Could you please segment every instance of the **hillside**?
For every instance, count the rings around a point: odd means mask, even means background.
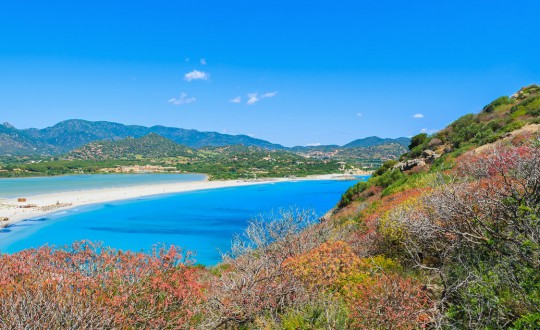
[[[19,313],[45,315],[47,320],[65,320],[66,304],[78,314],[66,316],[89,328],[318,329],[540,329],[540,87],[532,85],[511,96],[497,99],[477,114],[465,115],[434,135],[420,134],[412,138],[408,151],[397,161],[389,161],[379,168],[368,181],[356,184],[344,194],[339,205],[322,219],[317,219],[310,210],[287,209],[252,221],[244,233],[234,238],[230,252],[224,256],[222,264],[212,268],[192,267],[187,256],[174,247],[158,251],[152,255],[122,253],[88,243],[75,244],[71,250],[52,252],[48,247],[0,257],[3,289],[0,293],[0,312],[6,325],[16,328]],[[272,161],[295,162],[297,155],[248,147],[203,148],[200,152],[208,158],[226,154],[231,165],[253,155],[272,167]]]
[[[367,137],[362,139],[358,139],[344,145],[343,148],[358,148],[373,147],[388,144],[392,144],[396,143],[406,147],[411,143],[409,138],[402,137],[394,139],[390,138],[382,138],[374,136],[370,136],[372,137]]]
[[[379,167],[384,161],[396,159],[401,155],[407,151],[407,148],[401,144],[393,142],[384,142],[386,143],[373,146],[359,147],[350,147],[346,148],[342,147],[324,146],[305,148],[300,149],[296,148],[292,149],[298,154],[308,158],[321,159],[332,159],[338,161],[343,161],[354,164],[359,165],[360,167],[372,170]]]
[[[239,135],[235,136],[213,132],[201,132],[196,130],[159,126],[148,127],[101,121],[95,122],[75,119],[61,122],[51,127],[40,129],[33,129],[23,130],[29,135],[39,140],[49,144],[57,148],[63,152],[67,152],[91,142],[103,140],[116,140],[131,137],[138,138],[152,133],[160,135],[177,143],[193,148],[198,148],[204,146],[220,146],[234,144],[254,145],[270,149],[282,149],[282,146],[258,139],[243,135]]]
[[[181,157],[192,158],[196,156],[196,151],[192,149],[176,143],[157,134],[152,133],[140,138],[128,138],[116,141],[104,141],[92,142],[82,147],[69,152],[65,158],[69,160],[73,159],[84,160],[96,160],[147,159],[161,159],[171,157]]]
[[[7,123],[0,127],[0,156],[57,155],[71,152],[93,142],[116,141],[128,138],[139,138],[152,134],[156,134],[181,145],[196,149],[207,147],[219,147],[231,145],[239,145],[259,147],[270,150],[288,150],[302,155],[317,158],[333,158],[337,161],[345,161],[353,159],[350,155],[358,154],[358,158],[369,161],[378,161],[396,158],[403,153],[409,142],[409,138],[388,139],[373,137],[356,140],[343,146],[332,145],[311,147],[299,147],[287,148],[281,145],[243,135],[231,135],[214,132],[202,132],[195,130],[161,126],[148,127],[101,121],[96,122],[74,119],[61,122],[53,126],[42,129],[29,129],[19,130]]]
[[[48,154],[57,152],[55,147],[34,138],[30,135],[17,129],[8,123],[0,124],[0,155],[16,155],[39,154]]]
[[[318,174],[341,173],[346,169],[352,169],[352,165],[346,165],[335,160],[324,159],[311,159],[286,150],[270,150],[260,147],[239,145],[218,147],[206,147],[198,149],[192,149],[152,133],[140,138],[126,138],[121,140],[92,142],[82,147],[68,153],[54,158],[46,157],[4,157],[0,166],[0,176],[4,177],[104,173],[133,173],[135,164],[145,167],[140,171],[192,173],[204,173],[209,175],[211,179],[251,179],[265,177],[303,176]]]

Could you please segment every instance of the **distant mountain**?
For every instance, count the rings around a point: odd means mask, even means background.
[[[35,138],[23,131],[17,129],[8,123],[0,124],[0,155],[17,155],[40,154],[50,154],[58,152],[58,151],[55,147]]]
[[[102,141],[92,142],[82,147],[69,152],[66,158],[69,159],[95,160],[126,159],[158,159],[181,156],[191,158],[196,156],[197,152],[190,148],[176,143],[157,134],[152,133],[140,138],[127,138],[115,141]]]
[[[369,164],[373,161],[382,161],[392,159],[396,159],[401,155],[408,151],[408,145],[411,143],[409,138],[402,137],[394,139],[390,138],[381,138],[373,136],[355,140],[342,146],[334,145],[304,146],[297,146],[290,149],[293,151],[308,158],[330,159],[334,159],[365,163]]]
[[[105,140],[117,140],[129,137],[138,138],[149,134],[154,133],[183,145],[194,148],[199,148],[205,146],[221,146],[239,144],[250,146],[256,146],[268,149],[284,149],[284,147],[278,144],[273,144],[267,141],[250,137],[245,135],[231,135],[214,132],[201,132],[196,130],[159,126],[148,127],[133,125],[126,125],[118,123],[101,121],[95,122],[75,119],[61,122],[51,127],[43,129],[32,129],[24,130],[26,133],[34,138],[47,143],[55,147],[63,152],[67,152],[91,142]]]
[[[342,146],[336,145],[328,145],[306,146],[296,146],[290,149],[297,152],[316,151],[327,152],[333,150],[355,148],[367,148],[380,146],[394,144],[398,144],[405,147],[408,147],[410,143],[410,138],[403,137],[392,139],[394,138],[382,138],[374,136],[370,136],[372,137],[361,138],[348,143]]]
[[[344,145],[343,148],[361,148],[378,146],[386,144],[395,143],[401,144],[407,148],[410,143],[410,138],[402,137],[394,139],[390,138],[382,138],[374,136],[364,138],[355,140],[349,143]]]
[[[353,141],[343,146],[333,145],[287,148],[281,145],[243,135],[233,135],[162,126],[155,126],[149,127],[102,121],[95,122],[75,119],[60,122],[53,126],[42,129],[35,128],[19,130],[7,123],[0,126],[0,155],[55,155],[66,154],[73,151],[68,157],[90,158],[97,155],[92,153],[96,151],[102,152],[99,157],[128,157],[142,151],[147,157],[157,157],[157,154],[152,155],[150,146],[156,149],[156,153],[170,152],[176,156],[181,156],[187,149],[180,150],[178,144],[186,147],[198,149],[205,147],[244,146],[262,148],[268,150],[279,150],[290,151],[311,157],[320,158],[335,158],[337,150],[360,148],[359,150],[345,153],[348,157],[352,155],[361,155],[366,158],[374,158],[369,156],[388,158],[396,158],[406,150],[400,147],[389,146],[396,143],[402,146],[408,146],[410,142],[408,138],[388,139],[376,137],[370,137]],[[108,143],[104,141],[123,141],[118,144]],[[174,142],[175,146],[170,145]]]

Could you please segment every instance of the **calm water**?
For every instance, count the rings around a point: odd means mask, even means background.
[[[241,233],[246,227],[249,220],[261,214],[284,207],[292,206],[313,209],[321,216],[337,203],[342,193],[357,181],[300,181],[266,184],[251,186],[205,190],[144,198],[83,207],[52,215],[45,218],[25,220],[5,229],[0,234],[0,251],[11,253],[24,249],[49,244],[60,246],[84,239],[103,242],[106,246],[133,251],[150,250],[155,243],[174,244],[197,253],[195,258],[198,263],[213,265],[220,261],[219,250],[228,251],[234,233]]]
[[[28,196],[49,193],[104,188],[123,187],[150,184],[168,183],[194,181],[204,180],[205,176],[201,174],[95,174],[91,175],[75,175],[48,177],[18,178],[6,178],[0,179],[0,198],[11,198]]]

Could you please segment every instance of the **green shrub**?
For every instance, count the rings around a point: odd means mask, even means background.
[[[484,107],[482,111],[488,113],[492,113],[498,107],[503,105],[512,104],[513,102],[514,101],[507,96],[503,96],[501,97],[500,97],[495,100],[488,105]]]
[[[373,174],[374,178],[375,176],[379,176],[381,175],[390,169],[398,163],[396,160],[388,160],[379,167]]]
[[[520,121],[515,121],[506,125],[501,131],[501,133],[508,133],[516,130],[522,128],[525,124],[524,122]]]
[[[389,186],[399,180],[407,176],[401,172],[401,171],[397,169],[393,169],[391,170],[386,172],[382,175],[377,177],[372,178],[367,182],[374,186],[379,186],[385,188]]]
[[[517,118],[517,117],[525,115],[538,116],[540,115],[540,96],[536,96],[525,100],[519,104],[514,106],[510,109],[510,113],[511,113],[513,118]]]
[[[424,143],[428,139],[428,135],[425,133],[421,133],[417,135],[412,137],[410,145],[408,146],[409,150],[413,150],[416,147]]]
[[[353,186],[348,189],[342,196],[338,206],[341,207],[347,206],[349,204],[354,200],[355,196],[359,195],[361,193],[371,186],[372,185],[368,183],[370,181],[366,182],[360,182]]]

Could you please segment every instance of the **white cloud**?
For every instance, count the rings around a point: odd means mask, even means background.
[[[359,112],[360,113],[357,113],[358,118],[359,117],[362,117],[363,115],[363,114]]]
[[[421,118],[424,118],[424,115],[419,113],[415,114],[411,117],[418,119]]]
[[[241,103],[241,98],[242,97],[238,96],[230,100],[229,101],[229,102],[234,103]]]
[[[257,93],[251,93],[247,94],[248,99],[246,103],[246,104],[251,105],[253,105],[262,99],[267,98],[271,98],[277,95],[278,92],[276,91],[272,92],[267,92],[260,95]]]
[[[270,98],[275,96],[276,94],[277,96],[277,91],[273,91],[275,92],[268,92],[261,95],[261,98]]]
[[[439,130],[435,129],[432,129],[422,128],[420,132],[422,133],[433,134],[437,132]]]
[[[205,58],[201,58],[200,60],[200,64],[202,65],[206,65],[207,63]]]
[[[306,145],[309,147],[321,146],[321,143],[318,142],[316,143],[310,143]]]
[[[194,70],[184,75],[184,79],[189,82],[193,80],[208,80],[210,76],[210,74],[202,71]]]
[[[249,105],[253,105],[259,101],[260,101],[260,98],[258,97],[258,93],[249,93],[251,94],[247,94],[248,98],[248,101],[246,103]]]
[[[182,92],[179,98],[172,98],[167,102],[175,105],[182,105],[192,103],[196,101],[196,98],[194,97],[188,97],[188,95],[186,93]]]

